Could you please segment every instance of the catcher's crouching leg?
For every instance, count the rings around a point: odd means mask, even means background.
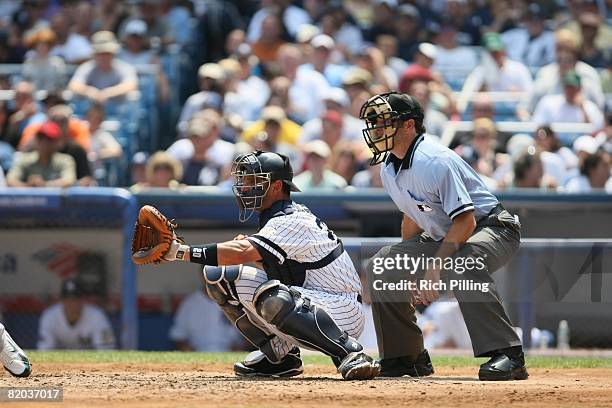
[[[262,284],[255,292],[253,303],[257,312],[264,320],[273,325],[279,330],[295,339],[297,343],[307,348],[318,350],[331,357],[343,378],[349,380],[372,379],[380,373],[380,364],[363,352],[363,347],[353,338],[339,328],[333,319],[325,310],[310,303],[309,299],[301,296],[298,291],[292,290],[277,280],[271,280]]]
[[[272,344],[275,335],[267,333],[251,321],[239,299],[234,282],[239,278],[242,270],[242,265],[224,267],[205,266],[203,272],[206,283],[207,294],[219,305],[227,318],[251,344],[259,349],[249,354],[244,362],[235,363],[234,372],[240,376],[254,376],[287,377],[298,375],[303,372],[303,366],[300,356],[299,349],[295,348],[280,359],[276,353]]]

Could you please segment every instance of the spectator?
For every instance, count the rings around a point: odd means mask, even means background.
[[[130,180],[133,185],[141,185],[146,182],[146,167],[149,157],[148,152],[139,151],[134,154],[131,161],[130,170]]]
[[[87,123],[77,118],[73,114],[72,109],[67,106],[64,100],[60,95],[54,94],[48,94],[44,101],[46,110],[45,114],[46,118],[59,117],[63,119],[57,119],[61,122],[66,117],[68,121],[68,134],[69,138],[79,144],[83,149],[88,150],[91,148],[91,140],[89,127]],[[37,130],[40,125],[39,123],[34,123],[27,126],[24,130],[18,145],[19,151],[28,151],[32,149]]]
[[[101,0],[96,2],[94,14],[95,15],[93,24],[92,25],[93,32],[102,31],[110,31],[116,33],[118,33],[122,24],[129,16],[126,3],[120,0]]]
[[[489,191],[494,191],[498,189],[498,184],[496,180],[480,172],[481,163],[480,158],[478,153],[474,147],[470,145],[459,145],[455,150],[456,153],[478,173],[478,175],[485,184]]]
[[[564,95],[545,95],[539,102],[533,115],[532,121],[539,125],[557,122],[576,123],[590,123],[594,125],[595,129],[599,129],[603,128],[604,121],[603,114],[595,103],[589,100],[585,99],[581,86],[581,76],[575,71],[569,71],[562,78]]]
[[[191,156],[187,157],[181,157],[184,171],[181,183],[188,185],[198,185],[213,186],[217,184],[220,180],[222,165],[210,159],[210,150],[218,139],[220,130],[218,124],[199,116],[195,116],[189,123],[187,134],[190,141],[193,147],[193,152]],[[176,146],[168,148],[168,153],[176,152]]]
[[[62,58],[67,64],[80,64],[90,59],[94,51],[91,44],[87,38],[75,32],[71,31],[70,22],[64,11],[60,11],[53,16],[51,20],[51,28],[57,37],[57,41],[49,54]]]
[[[530,119],[531,115],[540,99],[547,95],[562,94],[564,86],[562,79],[569,71],[575,71],[581,79],[581,87],[585,98],[595,103],[598,107],[602,108],[604,103],[604,98],[599,75],[595,69],[582,61],[578,61],[579,51],[579,45],[577,36],[569,30],[559,30],[556,34],[556,62],[543,67],[537,72],[533,89],[525,100],[517,108],[517,115],[521,120],[526,121]]]
[[[234,58],[239,62],[239,68],[236,77],[236,85],[232,95],[226,95],[224,111],[226,114],[237,113],[244,121],[251,122],[256,120],[262,108],[264,107],[270,96],[270,86],[261,78],[253,74],[254,69],[258,63],[257,57],[253,55],[250,45],[244,43],[239,45],[235,52]]]
[[[482,57],[481,62],[467,78],[464,85],[463,90],[469,92],[479,91],[498,92],[530,92],[533,86],[533,81],[529,70],[520,62],[508,59],[506,55],[506,48],[499,34],[490,32],[484,35],[484,48],[488,51]]]
[[[263,109],[260,119],[245,129],[241,136],[242,141],[250,143],[258,133],[264,131],[269,134],[275,135],[278,134],[278,142],[290,145],[296,145],[302,128],[296,123],[287,118],[284,110],[279,106],[268,106]]]
[[[94,175],[98,169],[104,169],[104,163],[109,160],[113,159],[117,159],[121,157],[123,153],[122,148],[113,135],[101,127],[104,120],[104,109],[102,105],[98,104],[93,104],[87,112],[87,121],[89,125],[89,129],[91,134],[91,147],[88,156]]]
[[[397,53],[399,57],[405,61],[412,62],[418,49],[419,43],[424,40],[421,29],[421,17],[419,11],[414,5],[408,4],[403,4],[397,8],[397,16],[394,25],[395,36],[390,36],[397,41]],[[401,75],[400,71],[397,75]],[[380,37],[376,40],[379,41]]]
[[[587,156],[582,163],[580,169],[580,176],[572,179],[567,183],[566,191],[570,193],[586,193],[594,191],[602,191],[609,186],[610,172],[610,154],[602,150],[599,150],[594,153]]]
[[[237,58],[241,54],[247,56],[252,56],[252,50],[250,46],[246,40],[246,34],[244,30],[238,28],[231,31],[227,36],[225,40],[225,53],[229,56]],[[241,51],[238,50],[244,43],[248,48]]]
[[[135,16],[128,19],[123,22],[123,26],[119,29],[119,33],[123,32],[124,27],[131,21],[136,19],[144,21],[147,26],[147,37],[156,41],[162,45],[166,45],[174,43],[174,36],[167,21],[166,17],[161,14],[161,0],[136,0],[135,2],[137,6]]]
[[[94,18],[94,6],[89,0],[77,0],[76,4],[70,8],[72,12],[72,20],[74,24],[73,28],[74,32],[88,39],[93,34]]]
[[[582,39],[580,60],[595,68],[609,68],[610,55],[612,52],[612,48],[601,48],[596,45],[596,40],[599,32],[602,31],[601,26],[602,26],[600,16],[594,13],[584,13],[580,15],[579,20],[581,35]]]
[[[472,139],[470,144],[477,153],[479,158],[476,167],[477,172],[486,176],[491,177],[497,168],[510,158],[502,154],[496,153],[497,141],[497,134],[494,123],[490,119],[484,118],[474,120],[474,127]]]
[[[177,189],[181,186],[179,182],[181,180],[183,170],[180,162],[164,151],[158,151],[148,159],[145,170],[145,181],[136,183],[129,189],[136,193],[144,189],[153,188]]]
[[[109,101],[121,102],[128,93],[138,89],[138,82],[135,68],[115,57],[120,48],[115,36],[111,31],[99,31],[92,36],[92,44],[95,54],[93,60],[83,63],[78,67],[68,85],[69,89],[77,95],[87,98],[91,101],[103,104]]]
[[[376,86],[376,93],[382,93],[398,87],[398,77],[394,71],[385,64],[385,59],[384,55],[379,49],[374,46],[364,44],[355,54],[355,65],[369,72],[372,76],[371,86]]]
[[[180,305],[174,317],[174,322],[168,335],[175,344],[177,349],[181,351],[220,352],[232,350],[232,344],[240,342],[241,337],[225,317],[215,302],[206,295],[203,289],[194,292],[185,298]]]
[[[7,176],[7,184],[12,187],[68,187],[72,185],[76,182],[76,166],[74,160],[71,156],[58,152],[61,135],[61,130],[58,125],[52,122],[47,122],[38,129],[36,136],[36,150],[29,153],[22,153],[18,155],[14,163]]]
[[[32,50],[32,54],[25,62],[22,66],[22,75],[24,79],[32,83],[37,89],[46,90],[50,92],[56,92],[63,89],[66,83],[66,70],[65,65],[62,59],[56,56],[50,56],[49,52],[56,40],[54,32],[48,28],[44,28],[29,35],[25,40],[28,48]]]
[[[310,17],[305,10],[293,4],[288,0],[273,0],[268,3],[268,6],[259,9],[252,17],[247,30],[247,39],[250,43],[254,43],[261,38],[265,30],[265,19],[272,14],[278,14],[279,28],[284,41],[292,41],[296,36],[299,29],[302,25],[311,23]]]
[[[555,38],[554,33],[546,29],[545,22],[545,18],[541,6],[537,3],[531,3],[528,7],[523,19],[523,25],[504,32],[501,35],[507,51],[509,58],[515,61],[519,61],[529,67],[541,67],[553,63],[555,58]]]
[[[321,33],[325,34],[333,38],[338,49],[345,59],[346,59],[363,45],[363,38],[361,30],[354,22],[352,18],[344,7],[343,3],[338,1],[328,3],[326,11],[321,16],[319,25],[321,28]],[[339,63],[342,61],[334,61]]]
[[[282,45],[286,43],[285,39],[283,37],[283,30],[281,16],[275,13],[269,13],[263,18],[261,29],[261,34],[256,41],[252,42],[253,51],[261,63],[265,66],[267,70],[274,70],[274,64],[278,58],[278,52]]]
[[[177,130],[181,136],[185,136],[188,124],[196,113],[205,109],[213,109],[219,112],[222,110],[225,91],[223,84],[224,76],[224,72],[222,67],[216,63],[206,63],[201,66],[198,71],[198,75],[201,91],[190,96],[185,103],[180,115],[177,126]]]
[[[103,310],[93,304],[85,303],[84,295],[76,279],[67,279],[62,283],[61,296],[61,301],[44,310],[40,319],[38,332],[39,336],[37,349],[42,350],[80,350],[84,349],[105,350],[116,348],[115,338],[111,324]]]
[[[30,82],[21,81],[14,86],[14,108],[9,117],[9,123],[4,140],[16,148],[19,143],[24,130],[28,125],[40,123],[45,120],[45,115],[39,111],[37,103],[34,99],[34,87]]]
[[[340,140],[333,147],[330,159],[331,167],[331,171],[343,177],[347,186],[351,181],[359,169],[360,165],[357,155],[357,150],[358,146],[355,142]]]
[[[418,101],[425,113],[424,125],[429,135],[433,135],[441,138],[441,136],[448,120],[444,114],[432,108],[430,102],[430,97],[431,95],[430,88],[427,82],[418,80],[420,81],[413,81],[410,86],[408,93]]]
[[[377,38],[376,46],[382,53],[384,57],[384,64],[393,70],[395,78],[399,78],[408,66],[408,63],[403,59],[398,56],[398,41],[396,37],[391,35],[379,35]]]
[[[367,71],[362,68],[358,67],[352,67],[343,75],[342,85],[344,89],[348,95],[350,101],[354,101],[358,95],[364,91],[369,92],[369,85],[372,80],[372,75]],[[352,116],[359,117],[358,113]]]
[[[226,1],[201,1],[196,3],[196,13],[198,16],[196,32],[192,39],[193,45],[197,46],[196,53],[196,60],[198,64],[215,61],[230,55],[231,51],[226,49],[226,43],[230,38],[232,33],[244,28],[243,18],[240,14],[245,12],[241,6],[234,2]],[[198,3],[202,4],[204,8],[201,13],[197,12]],[[243,36],[239,44],[246,41]],[[182,26],[180,31],[187,31]],[[242,6],[246,3],[242,1]]]
[[[349,112],[350,102],[347,93],[341,88],[331,88],[324,98],[325,109],[324,115],[332,111],[338,112],[341,116],[335,121],[341,123],[341,138],[347,140],[357,140],[361,141],[361,136],[362,122],[357,118],[352,116]],[[313,140],[321,138],[323,130],[322,125],[322,118],[314,118],[305,123],[302,128],[302,132],[300,136],[300,143],[304,143]]]
[[[367,168],[356,173],[353,178],[351,182],[351,186],[358,188],[383,188],[382,180],[380,176],[380,164],[374,166],[367,166]]]
[[[369,29],[365,30],[364,39],[370,43],[374,43],[379,35],[385,34],[388,35],[393,35],[396,21],[397,10],[398,4],[397,0],[375,0],[372,2],[373,8],[373,21],[372,25]]]
[[[446,0],[446,10],[445,15],[441,18],[449,20],[457,29],[457,40],[459,44],[470,46],[480,45],[481,41],[481,28],[485,22],[483,20],[480,16],[476,14],[471,2],[468,2],[464,0]]]
[[[5,178],[4,171],[2,167],[0,167],[0,190],[1,190],[7,187],[6,179]]]
[[[331,151],[328,145],[324,142],[320,140],[315,140],[308,143],[304,146],[305,161],[307,170],[297,175],[293,180],[300,190],[304,191],[321,188],[326,189],[344,189],[347,185],[345,179],[328,168]]]
[[[478,64],[478,60],[477,55],[473,49],[458,44],[457,39],[457,28],[449,21],[443,21],[441,24],[435,37],[435,43],[437,46],[435,61],[433,67],[436,71],[440,72],[444,79],[452,85],[458,83],[462,83],[467,76]]]
[[[145,22],[141,20],[131,20],[126,24],[122,34],[122,40],[124,45],[118,54],[117,58],[133,66],[142,65],[155,65],[155,70],[153,73],[157,86],[158,91],[157,96],[160,101],[168,101],[170,92],[168,81],[164,72],[161,66],[160,61],[155,51],[150,48],[148,42],[148,38],[146,37],[147,27]]]
[[[534,146],[529,146],[517,155],[516,161],[514,161],[512,174],[509,174],[509,180],[505,180],[501,185],[505,185],[508,189],[534,188],[544,190],[557,188],[555,181],[545,175],[543,165],[540,154]]]
[[[311,57],[307,60],[311,61],[301,65],[300,64],[299,70],[315,70],[324,76],[330,86],[336,87],[341,85],[342,77],[347,68],[331,62],[330,58],[335,48],[335,41],[329,36],[324,34],[320,34],[313,37],[310,43],[313,51]]]
[[[222,121],[220,115],[215,111],[211,109],[205,109],[194,116],[188,125],[187,134],[189,136],[189,127],[194,123],[192,130],[201,130],[209,127],[214,137],[208,140],[212,145],[207,149],[206,160],[217,167],[222,167],[226,165],[230,162],[234,149],[233,144],[219,138],[222,126]],[[167,149],[168,153],[178,160],[185,166],[190,159],[194,156],[194,144],[192,139],[197,136],[193,135],[186,138],[178,140]],[[204,120],[205,124],[201,123]]]
[[[540,126],[535,133],[535,138],[537,146],[542,152],[549,152],[556,155],[560,158],[564,165],[565,170],[567,171],[570,177],[578,168],[578,159],[571,149],[561,145],[561,143],[555,132],[548,126]]]

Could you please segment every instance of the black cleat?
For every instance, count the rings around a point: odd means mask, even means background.
[[[526,380],[529,376],[524,361],[524,357],[522,353],[517,357],[511,357],[502,353],[495,353],[490,360],[480,366],[479,375],[479,379],[482,381],[497,381],[520,380]]]
[[[427,350],[425,350],[414,360],[410,359],[407,357],[403,357],[384,359],[380,360],[381,368],[380,377],[400,377],[406,375],[413,377],[419,377],[432,375],[435,372]]]
[[[300,354],[299,348],[295,347],[277,363],[270,362],[266,356],[261,351],[257,350],[249,354],[244,361],[235,363],[234,366],[234,371],[237,376],[252,377],[290,377],[302,374],[304,369]]]
[[[380,374],[381,367],[379,363],[369,356],[362,352],[353,352],[346,356],[342,361],[338,367],[337,370],[345,380],[368,380],[374,378]]]

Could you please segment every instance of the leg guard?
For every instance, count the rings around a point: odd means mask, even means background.
[[[310,299],[302,297],[300,293],[287,287],[277,280],[271,280],[261,285],[255,292],[253,302],[257,312],[264,320],[278,328],[282,332],[292,337],[302,346],[320,351],[331,357],[338,368],[343,360],[348,354],[361,352],[363,348],[356,340],[340,329],[329,314],[324,310],[310,303]]]
[[[275,335],[269,335],[251,321],[239,301],[235,286],[233,282],[239,278],[242,269],[242,265],[237,266],[218,267],[210,266],[205,266],[203,270],[204,278],[206,282],[206,291],[209,297],[219,305],[225,315],[245,338],[254,346],[258,348],[271,362],[275,363],[281,361],[273,350],[270,341]]]

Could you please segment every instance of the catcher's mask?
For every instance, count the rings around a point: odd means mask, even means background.
[[[289,160],[286,156],[277,153],[257,151],[238,156],[234,161],[231,175],[234,177],[233,192],[239,207],[239,220],[243,222],[249,219],[256,210],[262,209],[263,200],[269,190],[271,183],[277,180],[281,180],[290,191],[300,191],[292,181],[293,177],[293,172]]]
[[[420,105],[413,97],[395,92],[382,93],[372,97],[362,105],[360,112],[360,118],[365,121],[366,126],[362,131],[365,140],[373,155],[369,165],[375,165],[383,161],[394,146],[394,138],[400,126],[401,122],[411,119],[415,120],[416,133],[420,134],[425,132],[422,123],[424,117],[422,109]]]

